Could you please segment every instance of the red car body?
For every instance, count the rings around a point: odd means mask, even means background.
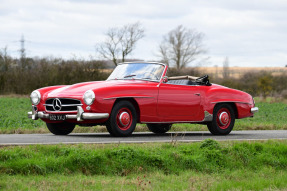
[[[214,84],[201,84],[201,83],[190,85],[172,83],[166,76],[168,66],[158,63],[143,63],[146,64],[159,64],[163,71],[159,80],[147,80],[131,78],[127,79],[115,79],[103,81],[96,81],[74,84],[75,85],[45,87],[37,90],[40,95],[39,103],[32,105],[32,112],[28,113],[29,117],[36,119],[40,118],[47,123],[47,125],[51,132],[55,134],[69,134],[66,132],[56,130],[66,126],[65,124],[95,125],[109,123],[108,129],[111,134],[117,136],[125,136],[130,135],[133,131],[126,133],[132,125],[133,120],[137,120],[133,123],[144,123],[149,124],[149,129],[156,133],[163,133],[170,129],[172,123],[202,123],[210,126],[209,130],[214,134],[227,134],[233,129],[233,123],[230,131],[227,126],[233,121],[232,117],[236,119],[251,117],[258,110],[251,95],[241,91]],[[48,107],[55,108],[59,99],[60,103],[68,99],[80,101],[77,110],[65,111],[52,111],[47,109]],[[87,90],[92,90],[94,94],[93,103],[89,105],[86,104],[83,96]],[[120,103],[120,109],[117,109],[118,114],[112,114],[114,107]],[[214,109],[220,105],[226,106],[218,109],[222,113],[214,113]],[[212,130],[212,123],[218,124],[219,131]],[[54,101],[50,101],[50,106],[47,105],[49,99]],[[64,117],[57,119],[57,115]],[[125,64],[138,64],[136,63],[122,63]],[[56,117],[52,120],[50,116]],[[112,129],[117,127],[118,130]],[[178,77],[181,79],[186,77]],[[115,118],[114,121],[111,117]]]

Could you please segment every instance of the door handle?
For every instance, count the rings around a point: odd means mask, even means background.
[[[200,93],[195,93],[194,95],[200,96]]]

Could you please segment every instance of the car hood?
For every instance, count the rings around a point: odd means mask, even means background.
[[[47,97],[82,97],[87,90],[95,90],[101,88],[113,86],[127,86],[132,85],[145,84],[149,83],[148,81],[136,80],[110,80],[108,81],[96,81],[80,83],[72,85],[68,85],[54,90],[48,93]]]

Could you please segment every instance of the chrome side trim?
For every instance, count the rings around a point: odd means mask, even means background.
[[[119,96],[117,97],[103,98],[103,100],[107,100],[121,98],[153,98],[155,97],[145,96]]]
[[[255,113],[259,111],[259,108],[257,107],[253,107],[255,108],[251,108],[250,112],[251,110],[251,113]]]
[[[109,113],[85,113],[81,106],[78,106],[77,109],[77,114],[68,114],[66,115],[66,119],[77,119],[77,121],[92,120],[101,119],[105,119],[109,117]],[[37,120],[38,118],[45,119],[49,119],[50,114],[49,114],[42,112],[38,112],[31,110],[33,111],[28,112],[28,118],[32,118],[33,120]]]
[[[251,103],[238,101],[220,101],[216,102],[210,102],[214,104],[219,103],[240,103],[247,104],[251,105]]]

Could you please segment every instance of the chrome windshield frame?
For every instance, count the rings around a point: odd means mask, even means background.
[[[136,78],[118,79],[107,79],[107,81],[112,80],[141,80],[145,81],[156,82],[160,83],[162,80],[166,72],[167,66],[167,65],[162,63],[156,62],[147,62],[139,61],[137,62],[126,62],[120,63],[117,65],[130,64],[155,64],[164,66],[161,76],[159,80],[152,80],[148,79]]]

